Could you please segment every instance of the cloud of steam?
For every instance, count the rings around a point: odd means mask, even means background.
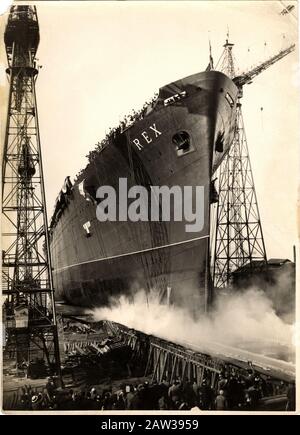
[[[291,323],[295,323],[295,272],[294,267],[295,267],[292,263],[288,263],[285,268],[280,270],[276,275],[275,284],[267,286],[265,286],[265,292],[268,298],[272,300],[273,306],[277,314],[286,322]]]
[[[141,331],[175,342],[183,344],[187,343],[196,345],[205,349],[206,345],[213,342],[221,343],[226,345],[243,347],[248,350],[255,349],[257,352],[258,343],[262,343],[262,354],[266,349],[266,344],[272,346],[284,346],[291,349],[287,352],[293,355],[292,342],[293,327],[277,316],[268,297],[262,291],[251,289],[246,292],[219,297],[214,312],[208,316],[195,320],[187,309],[176,306],[170,306],[160,303],[155,292],[150,293],[147,298],[145,292],[141,291],[130,298],[123,296],[116,300],[112,300],[110,307],[95,309],[93,313],[95,320],[111,320]],[[288,359],[293,359],[289,354]]]

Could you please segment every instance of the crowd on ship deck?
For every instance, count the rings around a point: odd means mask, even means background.
[[[295,410],[295,383],[288,384],[281,382],[274,384],[270,378],[266,380],[252,370],[248,370],[248,375],[241,375],[235,372],[219,374],[215,389],[211,387],[209,380],[204,378],[200,385],[194,380],[193,382],[187,381],[183,382],[179,379],[174,380],[171,384],[165,381],[159,383],[146,381],[140,384],[125,384],[120,386],[119,390],[106,389],[97,391],[97,387],[93,387],[86,390],[76,390],[68,389],[59,391],[50,377],[43,393],[37,393],[29,387],[23,388],[23,393],[21,397],[18,409],[35,410],[121,410],[176,410],[181,411],[192,410],[215,410],[219,411],[234,410],[257,410],[260,398],[278,395],[286,395],[287,399],[286,411]]]
[[[96,148],[92,151],[86,156],[90,162],[96,157],[99,152],[109,144],[111,140],[115,138],[138,120],[142,120],[151,108],[153,108],[158,96],[157,92],[150,101],[145,102],[143,106],[140,110],[136,111],[133,109],[130,114],[125,116],[120,122],[118,126],[114,128],[110,128],[104,139],[96,144]]]

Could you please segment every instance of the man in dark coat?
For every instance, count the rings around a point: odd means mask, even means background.
[[[207,410],[211,409],[212,405],[213,397],[213,392],[207,380],[205,378],[202,382],[201,386],[199,389],[199,403],[200,409]]]
[[[295,384],[294,382],[289,384],[287,392],[287,396],[288,402],[287,400],[286,410],[289,411],[295,411]]]

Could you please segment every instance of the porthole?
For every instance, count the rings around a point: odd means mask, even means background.
[[[191,144],[190,135],[185,131],[180,131],[173,136],[172,141],[176,148],[177,153],[179,156],[188,153],[191,149]]]

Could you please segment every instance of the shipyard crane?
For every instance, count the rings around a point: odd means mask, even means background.
[[[211,230],[213,236],[211,243],[212,260],[211,265],[213,280],[213,290],[229,287],[234,277],[238,286],[244,286],[245,281],[249,281],[250,274],[258,272],[265,272],[268,264],[254,181],[249,154],[241,108],[242,90],[243,86],[252,82],[252,80],[262,72],[290,53],[295,49],[295,43],[289,46],[259,65],[240,75],[236,76],[232,50],[234,45],[228,41],[228,36],[219,63],[220,71],[231,77],[239,89],[239,97],[236,106],[235,127],[233,140],[227,153],[218,169],[217,178],[218,201],[216,209],[212,209]]]
[[[239,87],[252,83],[252,80],[262,72],[278,61],[280,60],[290,53],[295,50],[295,44],[291,44],[288,48],[282,50],[277,54],[273,56],[264,62],[258,65],[247,72],[233,78],[234,83]]]
[[[48,373],[54,373],[61,377],[59,349],[50,253],[42,159],[35,88],[38,71],[36,64],[36,54],[39,43],[39,25],[35,6],[11,6],[4,35],[8,66],[6,71],[10,83],[9,88],[6,130],[4,142],[2,177],[3,186],[2,191],[2,294],[6,297],[3,316],[6,332],[8,355],[14,355],[17,370],[27,366],[30,371],[30,361],[34,360],[43,362]]]

